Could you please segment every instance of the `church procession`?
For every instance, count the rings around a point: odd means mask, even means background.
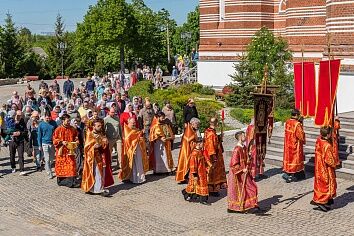
[[[354,0],[175,0],[165,1],[147,0],[27,1],[11,0],[0,3],[2,9],[8,9],[0,26],[0,213],[0,235],[265,235],[354,235],[352,224],[354,206]]]
[[[278,87],[268,83],[268,66],[266,63],[262,83],[254,86],[252,94],[254,101],[254,117],[246,129],[234,131],[234,149],[231,156],[230,163],[225,163],[223,146],[225,111],[221,110],[219,115],[209,118],[209,127],[202,132],[199,127],[198,111],[193,98],[188,99],[183,112],[184,126],[177,163],[173,162],[172,151],[175,145],[175,131],[168,113],[169,103],[162,109],[153,109],[147,96],[144,105],[139,114],[132,110],[138,99],[133,98],[134,104],[130,103],[128,97],[119,101],[119,108],[125,107],[125,111],[117,116],[117,110],[113,107],[108,110],[106,114],[98,114],[97,108],[93,108],[93,116],[88,116],[91,111],[86,105],[81,111],[87,114],[78,120],[72,118],[68,111],[61,113],[55,123],[50,113],[56,112],[47,107],[43,111],[43,121],[38,122],[39,114],[34,110],[28,123],[31,130],[31,144],[42,143],[40,149],[33,147],[37,154],[34,156],[38,171],[42,171],[43,163],[50,180],[56,176],[58,185],[73,188],[80,188],[87,194],[99,194],[105,197],[111,196],[109,189],[119,180],[124,183],[143,184],[148,174],[161,175],[174,175],[177,183],[186,186],[181,195],[187,201],[210,205],[210,198],[219,198],[221,191],[227,191],[227,213],[262,213],[262,209],[258,206],[258,193],[257,182],[269,177],[265,174],[265,160],[267,152],[267,145],[271,145],[274,122],[274,113],[276,106],[276,94]],[[291,117],[284,125],[283,178],[289,184],[306,179],[304,146],[306,139],[303,123],[313,120],[319,129],[314,152],[314,184],[313,199],[310,203],[320,210],[326,212],[330,210],[336,196],[336,170],[341,164],[339,157],[340,123],[336,109],[336,94],[341,60],[329,59],[320,62],[320,77],[316,82],[314,62],[302,62],[294,64],[294,74],[295,102]],[[10,109],[6,118],[8,124],[11,120],[11,113],[14,113],[15,127],[12,131],[12,138],[9,142],[10,154],[13,161],[12,172],[16,172],[14,152],[18,151],[21,175],[26,175],[20,149],[12,149],[15,144],[19,144],[19,138],[24,132],[21,128],[23,116],[22,111]],[[118,175],[114,175],[113,161],[117,163]],[[41,93],[45,90],[45,83],[41,82]],[[28,92],[33,94],[34,89],[29,87]],[[224,166],[229,164],[228,175]],[[54,175],[52,171],[52,163],[55,167]],[[44,155],[44,161],[40,156],[41,151]],[[89,78],[87,85],[93,79]],[[85,100],[87,106],[90,102]]]

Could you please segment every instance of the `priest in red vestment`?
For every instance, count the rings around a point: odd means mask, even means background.
[[[331,137],[331,132],[329,127],[322,127],[320,131],[321,135],[316,141],[315,154],[315,165],[314,188],[314,192],[313,199],[310,203],[318,206],[320,210],[326,212],[330,210],[331,206],[334,202],[334,198],[336,195],[336,191],[337,187],[335,170],[336,166],[336,161],[334,156],[332,147],[330,139]]]
[[[305,142],[305,135],[302,124],[299,121],[300,116],[300,112],[296,109],[292,111],[292,116],[285,124],[284,150],[283,163],[283,171],[284,173],[282,177],[286,180],[287,183],[303,179],[305,179],[304,164],[304,157],[303,146]]]
[[[79,145],[78,133],[76,128],[72,127],[70,124],[70,117],[67,113],[62,116],[62,125],[57,128],[54,132],[53,137],[53,143],[55,147],[56,151],[55,166],[55,172],[57,179],[58,186],[75,187],[79,187],[80,185],[76,178],[77,173],[76,170],[76,153],[74,149]]]
[[[254,208],[258,208],[258,192],[256,183],[250,172],[251,168],[251,161],[248,157],[246,148],[243,144],[245,141],[245,135],[243,131],[240,131],[235,134],[237,140],[237,144],[233,152],[230,162],[230,168],[228,178],[228,192],[227,196],[228,204],[228,213],[239,212],[244,212]]]
[[[210,118],[210,126],[205,130],[204,137],[204,153],[208,162],[212,163],[212,166],[209,171],[208,176],[209,194],[213,196],[219,196],[219,192],[222,187],[226,187],[226,176],[224,160],[223,155],[223,151],[221,139],[216,132],[216,128],[218,124],[217,118]]]
[[[182,142],[180,150],[178,159],[178,163],[176,173],[176,181],[181,183],[185,183],[186,179],[188,178],[189,164],[189,159],[192,151],[193,151],[195,144],[196,146],[196,141],[198,137],[198,131],[200,123],[200,120],[197,118],[192,118],[190,122],[186,124],[186,126],[182,139],[181,143]]]
[[[103,132],[103,120],[97,119],[93,121],[93,129],[88,131],[85,142],[84,151],[84,162],[83,173],[82,178],[81,189],[87,193],[100,194],[103,196],[108,196],[109,192],[106,188],[114,184],[114,181],[111,168],[111,153],[109,147],[109,143],[107,138]]]

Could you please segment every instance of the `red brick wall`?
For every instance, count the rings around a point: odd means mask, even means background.
[[[200,27],[201,31],[200,48],[199,47],[201,60],[228,60],[233,57],[225,57],[221,52],[240,52],[244,51],[246,46],[250,41],[255,32],[264,25],[276,34],[283,37],[288,41],[290,49],[297,55],[301,55],[302,45],[304,45],[305,55],[307,54],[309,60],[317,61],[321,59],[323,54],[326,58],[328,49],[327,30],[332,35],[331,40],[332,40],[331,47],[333,55],[340,58],[354,58],[354,1],[330,0],[287,0],[286,5],[282,8],[283,12],[279,13],[279,6],[280,0],[225,0],[225,16],[224,21],[220,21],[219,16],[219,0],[200,0],[200,8],[201,16]],[[206,52],[220,52],[219,57],[215,55],[211,56]]]

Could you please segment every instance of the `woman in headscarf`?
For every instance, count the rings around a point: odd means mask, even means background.
[[[24,107],[23,112],[25,111],[25,107],[32,107],[30,108],[34,111],[38,111],[38,109],[39,109],[37,105],[33,103],[33,100],[29,100],[31,99],[27,100],[26,106]]]
[[[78,110],[82,104],[82,99],[81,98],[77,98],[75,101],[75,109]]]
[[[129,118],[133,118],[135,120],[137,127],[138,128],[139,128],[138,125],[137,115],[135,114],[133,109],[133,105],[132,103],[128,103],[126,106],[125,111],[121,114],[120,119],[120,123],[123,130],[124,128],[124,124],[128,125],[128,120]]]
[[[80,115],[78,111],[77,111],[72,103],[69,103],[67,106],[67,113],[70,117],[70,119],[80,118]]]

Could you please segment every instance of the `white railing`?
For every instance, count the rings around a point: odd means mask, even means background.
[[[181,84],[185,84],[196,83],[197,81],[197,66],[194,67],[188,70],[181,73],[180,74],[175,80],[168,82],[169,86],[174,85]]]

